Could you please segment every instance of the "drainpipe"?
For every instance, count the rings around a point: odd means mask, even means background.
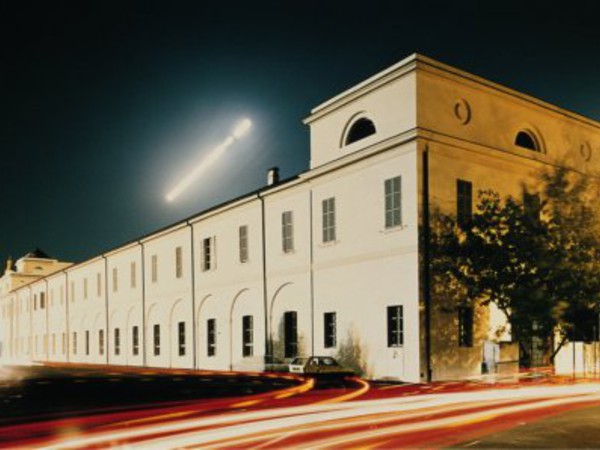
[[[66,337],[66,349],[65,347],[66,355],[66,362],[70,362],[70,344],[71,340],[70,331],[69,300],[69,288],[68,273],[66,270],[64,271],[65,277],[64,297],[65,305],[65,309],[66,319],[65,323]]]
[[[34,352],[35,348],[34,343],[35,345],[35,340],[33,335],[34,307],[33,299],[32,290],[31,284],[27,285],[29,290],[30,316],[30,325],[29,338],[30,360],[33,361]],[[14,323],[14,315],[12,320]]]
[[[315,320],[314,313],[314,305],[315,301],[314,290],[314,247],[313,224],[313,193],[312,188],[309,191],[309,218],[310,230],[309,234],[310,250],[310,289],[311,311],[311,356],[315,355],[315,328],[314,324]]]
[[[423,214],[423,289],[425,321],[425,341],[426,363],[426,376],[427,382],[432,382],[431,345],[431,296],[430,251],[430,219],[429,186],[429,160],[428,147],[426,146],[422,155],[423,174],[422,172]]]
[[[141,258],[142,290],[142,353],[143,361],[142,365],[145,366],[147,365],[146,346],[146,317],[145,296],[146,298],[145,289],[145,282],[146,278],[145,273],[145,250],[144,245],[141,241],[137,241],[141,248]],[[138,337],[139,340],[139,334]]]
[[[48,290],[48,282],[47,278],[42,278],[46,286],[45,295],[45,299],[44,306],[46,318],[46,355],[46,361],[49,361],[49,356],[50,352],[49,350],[50,344],[49,321],[49,308],[50,304]]]
[[[265,339],[265,353],[264,364],[268,363],[267,358],[268,356],[273,357],[272,352],[273,351],[271,338],[269,330],[268,311],[268,298],[267,283],[266,238],[266,218],[264,197],[258,192],[257,197],[261,203],[261,221],[262,243],[262,264],[263,286],[264,321]]]
[[[195,273],[194,237],[194,230],[192,225],[188,220],[186,223],[190,228],[190,235],[191,243],[190,252],[191,262],[190,266],[191,276],[191,288],[192,310],[192,341],[193,343],[191,347],[193,354],[193,369],[197,369],[197,333],[196,314],[196,310]]]
[[[106,364],[109,365],[109,360],[110,346],[109,344],[110,340],[109,335],[110,337],[109,318],[109,303],[108,280],[108,264],[107,259],[105,255],[101,255],[104,261],[104,269],[105,275],[104,280],[105,290],[104,288],[106,323],[105,350],[106,352]]]

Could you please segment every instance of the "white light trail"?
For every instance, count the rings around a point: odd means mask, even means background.
[[[165,198],[168,202],[172,202],[184,191],[207,169],[226,152],[227,149],[237,140],[243,137],[250,129],[252,125],[251,121],[249,119],[245,118],[237,124],[231,134],[219,145],[215,148],[186,176],[167,194]]]
[[[471,392],[420,395],[412,397],[401,397],[331,404],[315,404],[235,413],[210,417],[188,419],[119,431],[110,431],[87,437],[73,438],[56,442],[45,448],[66,449],[113,445],[118,442],[122,445],[127,441],[127,448],[179,448],[187,446],[216,447],[220,445],[241,444],[276,438],[278,433],[301,433],[307,430],[321,431],[325,429],[333,430],[352,425],[362,425],[372,423],[377,417],[384,422],[391,422],[395,419],[410,419],[430,415],[438,408],[455,414],[451,417],[401,424],[386,431],[361,432],[349,429],[345,437],[339,436],[312,442],[317,447],[339,444],[351,437],[357,443],[361,438],[392,437],[404,433],[457,425],[462,423],[522,411],[528,411],[573,403],[596,402],[600,400],[599,384],[590,384],[570,386],[532,387]],[[486,401],[489,409],[471,413],[464,410],[479,405]],[[508,405],[509,401],[526,401],[535,401],[530,404]]]

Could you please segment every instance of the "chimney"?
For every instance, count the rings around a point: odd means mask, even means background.
[[[273,167],[269,169],[268,168],[267,177],[267,184],[268,186],[272,186],[278,183],[279,181],[279,168],[277,167]]]

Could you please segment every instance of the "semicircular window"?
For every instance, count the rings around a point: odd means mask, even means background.
[[[520,131],[516,136],[515,141],[515,145],[519,147],[539,152],[540,148],[539,144],[534,136],[530,133],[526,131]]]
[[[352,124],[349,130],[345,140],[345,145],[348,145],[352,143],[365,138],[376,133],[376,129],[374,123],[370,120],[366,118],[361,118]]]

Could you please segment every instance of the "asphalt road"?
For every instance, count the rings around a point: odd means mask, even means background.
[[[600,383],[591,380],[575,383],[571,380],[533,377],[498,382],[449,382],[418,385],[375,384],[354,378],[318,386],[314,380],[249,374],[194,372],[179,371],[166,373],[142,368],[135,373],[96,368],[50,376],[28,378],[27,392],[41,392],[35,397],[50,409],[52,402],[44,398],[43,391],[63,389],[62,394],[80,398],[76,405],[92,405],[81,410],[22,417],[19,423],[0,425],[0,446],[66,449],[123,446],[130,448],[251,448],[255,449],[308,448],[472,448],[574,447],[596,445],[600,405]],[[119,395],[108,391],[121,384],[131,389],[121,389]],[[179,395],[180,400],[165,399],[168,393]],[[79,385],[87,385],[88,391],[75,391]],[[197,398],[190,397],[193,392],[200,394]],[[111,404],[116,397],[120,403]]]
[[[258,394],[296,385],[297,381],[281,378],[267,378],[262,376],[212,372],[168,371],[153,369],[113,368],[108,370],[90,367],[84,368],[30,366],[5,368],[0,373],[0,426],[4,426],[44,419],[96,413],[142,405],[146,408],[163,407],[169,402],[235,397]]]
[[[517,427],[456,445],[455,448],[466,448],[481,449],[486,448],[521,449],[525,448],[538,449],[558,448],[571,449],[577,448],[586,449],[600,448],[600,406],[592,406],[561,413],[546,419],[532,422],[520,422]]]

